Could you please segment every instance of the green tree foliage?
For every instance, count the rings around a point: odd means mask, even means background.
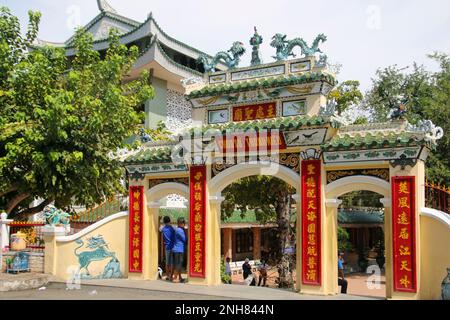
[[[289,235],[293,235],[293,231],[290,227],[290,212],[291,196],[296,190],[283,181],[277,178],[268,176],[250,176],[239,180],[225,188],[223,192],[225,199],[221,206],[222,212],[222,219],[231,216],[236,208],[241,211],[243,217],[248,210],[254,210],[257,220],[263,223],[270,222],[275,222],[278,227],[278,241],[274,245],[273,257],[279,261],[279,278],[278,283],[279,287],[289,287],[293,285],[290,269],[292,264],[291,258],[286,255],[283,256],[283,249],[288,243]]]
[[[360,82],[355,80],[348,80],[338,85],[334,90],[333,90],[328,94],[328,99],[334,99],[337,105],[337,111],[340,116],[343,112],[352,106],[361,103],[363,99],[363,95],[359,89]]]
[[[148,74],[144,74],[138,79],[125,83],[121,81],[131,68],[138,56],[138,50],[135,46],[128,48],[120,43],[116,30],[110,33],[110,46],[103,60],[93,48],[93,37],[79,29],[76,34],[75,46],[76,56],[70,60],[65,56],[64,49],[51,47],[35,48],[30,52],[26,50],[36,38],[40,14],[29,12],[30,25],[26,37],[21,37],[19,20],[10,14],[8,8],[0,8],[0,131],[0,194],[6,210],[12,217],[25,216],[39,211],[53,200],[58,207],[66,207],[72,204],[92,205],[112,196],[121,189],[120,178],[124,175],[119,162],[114,156],[114,152],[126,146],[125,139],[135,133],[144,116],[139,107],[143,102],[153,96],[154,92],[148,81]],[[30,200],[38,197],[45,200],[39,207],[26,208]]]
[[[444,137],[438,141],[437,149],[430,155],[427,161],[427,178],[433,181],[450,185],[450,127],[448,119],[450,118],[450,58],[448,54],[436,53],[428,56],[439,64],[439,70],[435,72],[427,71],[423,66],[413,65],[411,72],[405,72],[405,68],[400,69],[396,66],[378,70],[372,87],[367,94],[365,104],[372,112],[374,121],[386,121],[392,108],[397,107],[400,103],[406,105],[407,109],[406,117],[412,124],[421,119],[428,119],[444,129]]]

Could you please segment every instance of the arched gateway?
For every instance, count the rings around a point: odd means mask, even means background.
[[[254,47],[251,67],[237,68],[240,56],[244,53],[241,43],[235,42],[230,50],[211,57],[204,55],[198,57],[207,73],[200,77],[184,79],[185,94],[182,100],[192,108],[192,125],[167,142],[147,142],[138,150],[124,157],[123,162],[129,178],[130,192],[129,213],[125,224],[123,214],[108,219],[114,222],[114,229],[99,225],[93,227],[109,241],[125,227],[127,241],[115,241],[125,276],[131,279],[153,280],[157,278],[159,210],[161,197],[176,193],[189,199],[189,231],[188,274],[190,283],[202,285],[220,285],[220,220],[221,192],[226,186],[240,178],[257,174],[275,176],[295,187],[297,208],[297,288],[300,293],[337,294],[337,211],[340,195],[355,190],[369,190],[381,194],[385,209],[386,283],[388,298],[435,298],[441,284],[436,279],[445,275],[444,263],[450,263],[449,252],[441,249],[445,244],[436,242],[430,245],[429,239],[439,236],[448,240],[448,227],[432,227],[439,235],[430,233],[432,223],[442,223],[431,219],[438,214],[429,211],[422,219],[418,217],[424,207],[425,161],[443,132],[428,121],[412,125],[402,118],[402,108],[393,113],[395,117],[389,122],[350,126],[336,111],[334,103],[326,98],[336,83],[335,75],[327,69],[326,56],[315,58],[319,43],[327,39],[320,34],[309,48],[302,39],[287,40],[280,34],[274,36],[271,45],[276,48],[276,62],[261,64],[258,48],[262,38],[256,33],[251,42]],[[73,239],[47,237],[46,245],[46,271],[56,274],[65,273],[54,261],[60,257],[73,257]],[[294,46],[300,46],[305,57],[288,60]],[[428,236],[421,236],[422,227]]]
[[[156,264],[152,259],[156,232],[158,197],[171,193],[182,192],[189,198],[189,281],[196,284],[215,285],[220,283],[220,214],[221,192],[229,184],[243,177],[262,174],[278,177],[297,189],[298,236],[297,286],[301,293],[337,294],[337,219],[338,197],[350,191],[367,190],[382,194],[385,208],[385,224],[387,297],[419,298],[421,290],[420,208],[424,207],[424,162],[441,133],[433,125],[411,126],[401,116],[389,122],[363,125],[349,125],[335,111],[334,104],[325,98],[336,83],[334,76],[326,67],[323,56],[319,61],[311,55],[301,59],[281,60],[273,63],[209,73],[202,79],[186,81],[186,97],[193,106],[192,115],[195,125],[178,136],[173,142],[163,145],[146,144],[141,151],[124,160],[130,176],[131,195],[137,190],[147,195],[147,203],[138,214],[144,217],[144,243],[150,241],[143,253],[142,268],[128,275],[133,278],[152,279],[156,277]]]

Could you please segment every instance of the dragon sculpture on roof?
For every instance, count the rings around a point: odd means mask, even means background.
[[[323,53],[319,48],[320,42],[324,42],[328,39],[324,34],[320,34],[316,37],[311,46],[310,46],[301,38],[297,38],[290,40],[286,40],[286,35],[281,34],[277,33],[272,38],[272,42],[269,44],[276,49],[276,54],[273,58],[278,61],[287,59],[291,56],[295,57],[295,54],[291,53],[296,46],[300,46],[302,54],[306,57],[314,56],[316,52]]]
[[[218,52],[211,61],[206,54],[201,54],[197,60],[198,63],[203,65],[205,72],[215,72],[218,63],[222,63],[226,65],[230,69],[235,69],[239,64],[240,58],[245,52],[244,44],[242,42],[236,41],[228,51],[224,51]]]

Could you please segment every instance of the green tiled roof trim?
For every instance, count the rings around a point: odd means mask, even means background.
[[[187,97],[190,99],[208,96],[214,96],[252,90],[278,87],[308,83],[321,81],[325,81],[333,86],[336,84],[336,80],[332,75],[323,73],[313,73],[310,72],[300,75],[278,76],[274,77],[255,79],[224,84],[213,85],[209,85],[199,90],[192,91]]]
[[[124,160],[124,164],[127,165],[145,163],[145,164],[150,163],[171,163],[172,161],[171,155],[173,146],[165,146],[163,147],[151,147],[143,150],[135,154],[128,157]]]
[[[387,134],[381,132],[377,134],[366,133],[364,136],[359,134],[349,135],[348,134],[341,136],[335,137],[321,146],[322,150],[327,151],[335,151],[359,149],[373,149],[386,148],[405,147],[429,145],[422,135],[418,135],[417,133],[407,132],[396,133],[394,132]]]
[[[157,45],[158,47],[165,58],[172,64],[181,69],[189,72],[194,74],[198,76],[202,76],[203,75],[202,73],[198,71],[185,66],[176,62],[171,58],[170,58],[161,46],[158,40]],[[145,53],[144,51],[143,55]]]
[[[381,212],[373,211],[373,212],[354,210],[338,210],[338,222],[344,224],[365,224],[370,223],[379,224],[384,223],[384,214]]]
[[[214,124],[201,126],[202,132],[205,132],[209,130],[218,130],[224,133],[231,130],[244,131],[253,130],[258,131],[264,129],[296,130],[296,129],[307,126],[321,126],[326,124],[333,123],[329,117],[300,115],[301,116],[280,117],[276,118],[246,121],[236,122],[231,122],[223,124]],[[190,131],[192,135],[197,129],[191,127]],[[336,123],[334,124],[338,126],[340,124]]]

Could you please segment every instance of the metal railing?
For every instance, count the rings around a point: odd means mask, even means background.
[[[119,195],[111,199],[106,201],[94,207],[80,213],[72,215],[70,224],[71,226],[71,230],[70,235],[78,232],[92,224],[105,218],[111,215],[127,209],[127,196]]]
[[[450,214],[450,187],[443,186],[439,184],[435,184],[426,180],[425,185],[425,202],[427,207],[435,209]]]

